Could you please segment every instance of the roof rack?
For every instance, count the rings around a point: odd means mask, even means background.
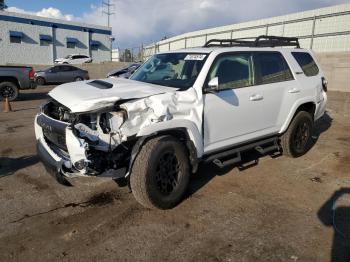
[[[241,47],[276,47],[289,46],[293,46],[297,48],[300,48],[299,38],[295,37],[290,37],[270,36],[263,35],[256,37],[243,38],[233,39],[212,39],[207,42],[203,47],[236,47],[234,46]]]

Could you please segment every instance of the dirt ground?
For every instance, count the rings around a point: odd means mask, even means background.
[[[33,120],[40,104],[44,102],[51,87],[40,88],[22,93],[21,101],[11,103],[15,112],[0,114],[0,261],[293,261],[350,261],[350,93],[329,92],[328,114],[317,123],[314,138],[315,144],[305,156],[294,160],[283,156],[274,158],[267,156],[260,158],[257,165],[240,171],[236,166],[221,170],[212,165],[202,165],[198,173],[192,177],[188,196],[178,207],[168,211],[150,211],[140,206],[126,187],[120,187],[111,180],[89,179],[74,180],[74,187],[63,187],[48,175],[36,156]],[[337,230],[332,226],[332,205],[337,198],[335,218]]]

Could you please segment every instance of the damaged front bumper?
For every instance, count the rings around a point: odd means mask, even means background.
[[[85,177],[97,176],[100,177],[109,177],[115,179],[125,177],[126,173],[126,168],[120,168],[116,170],[108,170],[99,174],[98,174],[87,167],[90,161],[87,156],[88,154],[89,145],[82,139],[75,136],[69,123],[63,122],[52,118],[40,112],[35,118],[35,132],[37,143],[37,153],[49,174],[56,178],[59,183],[66,185],[71,185],[66,178]]]

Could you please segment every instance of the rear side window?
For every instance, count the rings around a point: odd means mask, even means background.
[[[318,75],[319,71],[319,69],[316,63],[312,57],[309,53],[297,52],[292,52],[293,57],[294,57],[302,69],[305,75],[309,77]]]
[[[290,69],[284,58],[281,53],[277,52],[265,52],[263,53],[258,53],[254,55],[254,63],[257,77],[256,82],[257,85],[260,85],[280,82],[292,80],[294,79]]]
[[[61,72],[62,71],[73,71],[74,70],[73,67],[67,66],[62,66]]]

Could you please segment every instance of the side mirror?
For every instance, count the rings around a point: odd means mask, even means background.
[[[207,94],[208,93],[218,92],[219,90],[219,81],[218,77],[214,77],[216,78],[211,79],[208,84],[207,87],[206,86],[204,90]]]

